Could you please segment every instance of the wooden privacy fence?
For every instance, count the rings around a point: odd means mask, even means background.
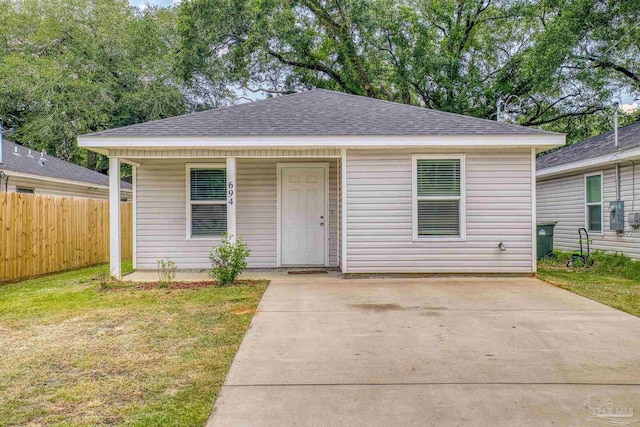
[[[105,200],[50,196],[0,192],[0,282],[8,281],[108,262],[109,258],[109,202]],[[122,259],[132,258],[132,203],[121,203],[122,251]]]

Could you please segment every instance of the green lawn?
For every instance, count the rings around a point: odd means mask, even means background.
[[[640,316],[640,262],[631,260],[625,256],[617,254],[594,253],[595,264],[591,268],[567,268],[565,264],[568,254],[560,253],[560,259],[556,261],[539,261],[538,268],[538,277],[562,288],[634,315]]]
[[[238,347],[247,329],[267,283],[219,288],[137,290],[131,287],[101,291],[99,276],[105,276],[108,266],[99,266],[7,285],[0,286],[0,426],[44,425],[77,426],[84,425],[195,426],[204,424]]]

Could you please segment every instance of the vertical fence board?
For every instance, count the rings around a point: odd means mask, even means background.
[[[108,262],[109,258],[109,208],[107,200],[87,199],[0,192],[0,282],[9,281],[64,270]],[[132,255],[132,204],[124,201],[121,206],[122,248],[122,260],[130,259]]]

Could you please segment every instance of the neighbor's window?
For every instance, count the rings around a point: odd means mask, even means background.
[[[188,173],[188,217],[189,237],[218,237],[227,230],[226,170],[224,167],[216,167],[196,165],[188,165],[187,169]]]
[[[590,175],[585,176],[585,190],[586,196],[585,198],[586,204],[585,208],[586,212],[586,227],[589,231],[602,232],[602,218],[603,214],[602,209],[602,173]]]
[[[35,193],[34,188],[18,187],[16,187],[16,192],[18,193],[33,194]]]
[[[464,238],[464,156],[414,156],[414,238],[436,238],[457,237]]]

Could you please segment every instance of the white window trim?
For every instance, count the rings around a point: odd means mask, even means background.
[[[604,226],[605,222],[604,213],[604,175],[603,171],[588,173],[584,175],[584,214],[585,228],[590,234],[594,234],[604,236]],[[601,192],[600,203],[588,203],[587,200],[587,179],[593,176],[600,176],[601,180],[601,186],[600,190]],[[601,210],[601,230],[590,230],[589,225],[588,206],[596,206],[600,204]]]
[[[419,242],[466,241],[466,169],[465,154],[460,154],[427,155],[421,154],[414,154],[412,157],[412,242]],[[417,160],[425,160],[437,159],[460,160],[460,196],[441,197],[441,196],[418,197],[417,192]],[[418,236],[418,200],[460,200],[459,220],[460,232],[459,236]]]
[[[193,203],[190,198],[190,174],[192,169],[226,169],[226,162],[222,162],[218,163],[185,163],[185,188],[186,222],[186,240],[220,241],[222,237],[218,236],[201,236],[193,237],[191,234],[191,207]],[[219,201],[200,201],[194,204],[214,204],[227,205],[227,200],[221,200]]]

